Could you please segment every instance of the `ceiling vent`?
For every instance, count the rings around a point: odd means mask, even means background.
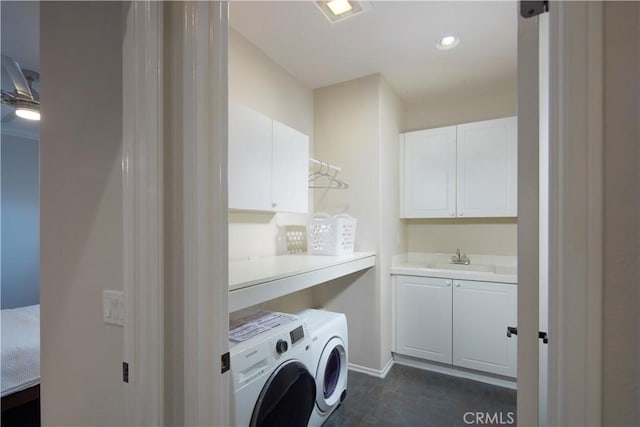
[[[328,1],[315,1],[316,6],[331,23],[335,23],[354,16],[371,9],[371,3],[367,1],[337,0],[332,0]]]

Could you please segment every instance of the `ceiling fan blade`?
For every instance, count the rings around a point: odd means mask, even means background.
[[[27,97],[30,99],[34,99],[33,95],[26,79],[18,63],[10,57],[6,55],[2,55],[1,58],[2,63],[2,67],[6,70],[18,94],[22,96]]]

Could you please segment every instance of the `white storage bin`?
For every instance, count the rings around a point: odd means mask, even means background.
[[[356,231],[356,218],[346,214],[330,216],[327,214],[315,214],[309,221],[307,227],[307,242],[308,254],[313,255],[327,255],[336,256],[350,254],[354,251]]]

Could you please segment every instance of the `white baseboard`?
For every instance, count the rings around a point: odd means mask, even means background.
[[[507,388],[517,390],[517,380],[506,377],[492,375],[469,370],[457,367],[438,364],[402,355],[394,354],[393,359],[394,363],[426,370],[461,378],[470,379],[476,381]]]
[[[388,373],[393,365],[395,360],[390,359],[383,369],[379,370],[366,367],[351,363],[348,364],[348,368],[353,371],[362,373],[373,376],[379,378],[385,378]]]

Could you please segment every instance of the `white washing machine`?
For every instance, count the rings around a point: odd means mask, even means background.
[[[232,323],[230,330],[230,362],[234,392],[232,396],[233,416],[232,422],[234,426],[269,427],[299,427],[307,424],[314,409],[316,388],[314,377],[315,367],[311,345],[311,339],[306,325],[297,316],[281,313],[262,312]]]
[[[308,325],[312,343],[314,366],[314,376],[316,384],[316,402],[308,426],[313,427],[321,426],[326,420],[338,407],[346,397],[348,370],[348,343],[347,320],[344,314],[321,310],[307,309],[296,314]]]

